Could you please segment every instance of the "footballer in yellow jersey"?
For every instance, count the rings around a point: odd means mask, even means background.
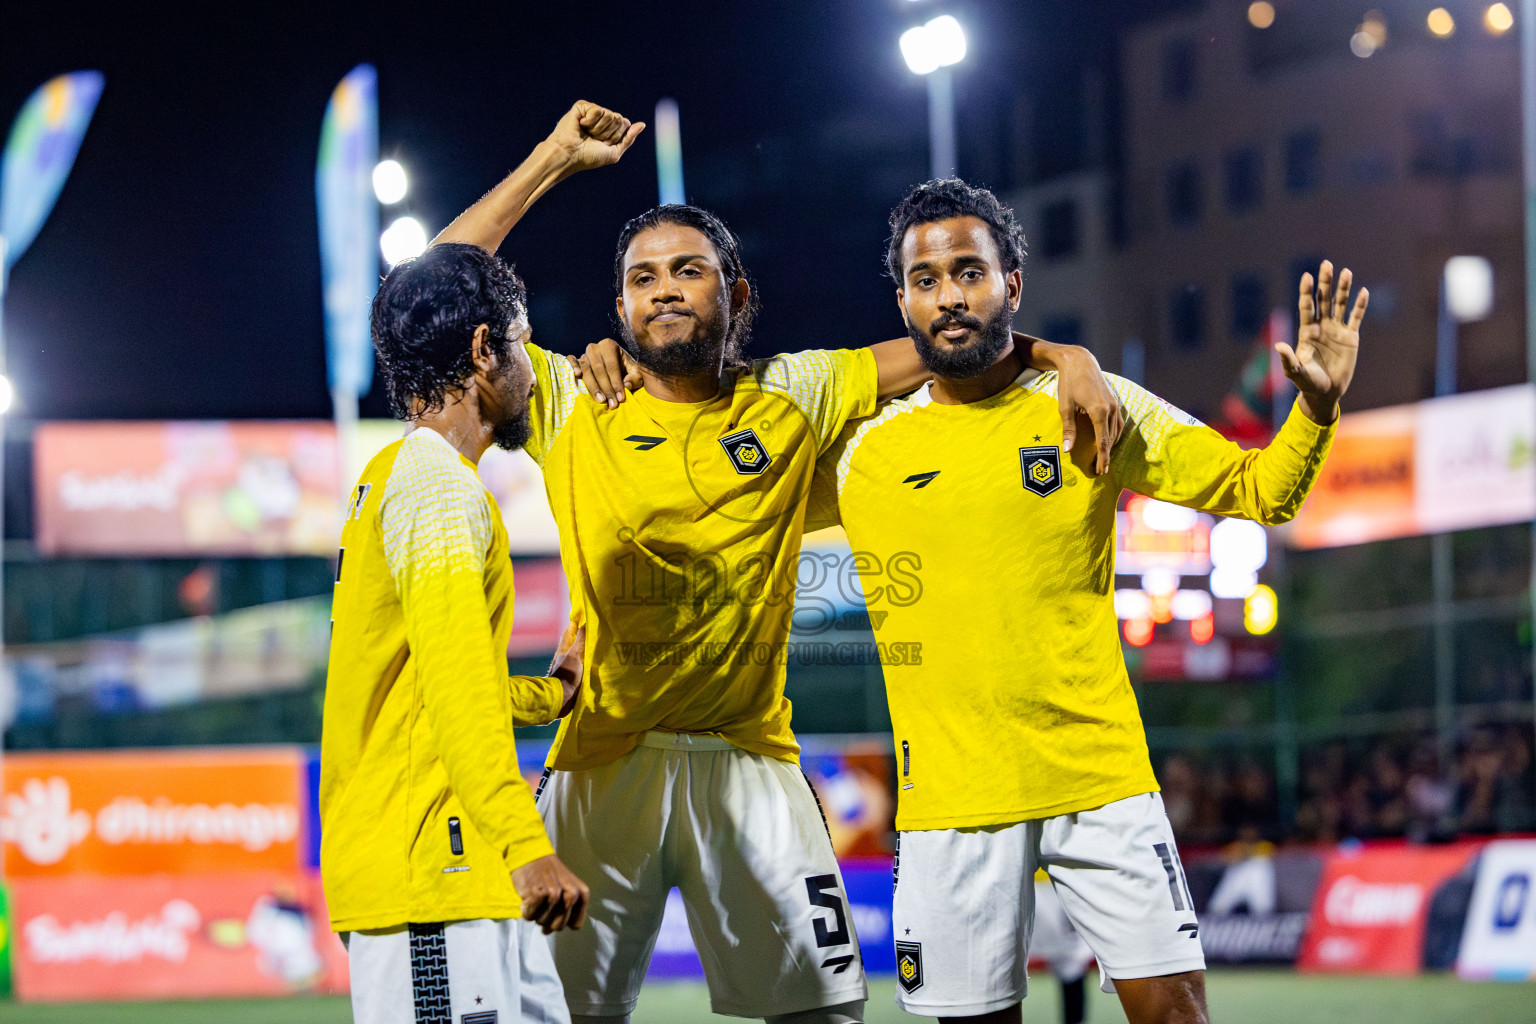
[[[552,721],[572,705],[581,677],[580,634],[548,678],[508,676],[507,645],[513,618],[513,581],[506,527],[474,467],[491,444],[514,450],[527,440],[533,373],[524,346],[529,335],[523,284],[504,263],[481,247],[449,244],[396,265],[380,287],[372,309],[372,336],[395,414],[418,428],[368,463],[348,505],[339,559],[321,749],[321,870],[334,926],[348,942],[354,1017],[361,1024],[470,1019],[570,1021],[546,933],[582,927],[590,892],[556,854],[517,763],[513,727]],[[639,130],[602,108],[577,103],[540,150],[542,158],[514,171],[505,194],[525,201],[570,171],[615,161]]]
[[[573,1015],[621,1021],[636,1003],[670,889],[678,887],[691,918],[716,1012],[816,1024],[859,1021],[866,987],[837,862],[813,792],[800,771],[784,683],[800,538],[816,458],[851,418],[872,414],[878,399],[915,387],[927,374],[907,339],[857,350],[811,351],[747,362],[740,355],[755,302],[731,232],[714,216],[692,207],[666,205],[631,221],[621,234],[616,261],[618,304],[628,350],[640,363],[646,389],[611,404],[582,395],[570,360],[529,345],[535,378],[528,450],[541,465],[560,536],[575,625],[584,630],[587,672],[575,707],[556,740],[538,802],[557,852],[594,889],[589,927],[554,936],[555,958]],[[513,176],[458,218],[438,239],[495,249],[530,199],[508,192]],[[1072,378],[1110,397],[1096,368]]]
[[[1113,603],[1116,507],[1122,488],[1203,511],[1278,524],[1297,514],[1333,439],[1338,403],[1352,377],[1366,292],[1346,317],[1350,275],[1323,264],[1316,304],[1310,274],[1302,281],[1299,345],[1281,347],[1287,373],[1301,391],[1296,407],[1267,449],[1247,452],[1128,380],[1110,377],[1127,422],[1105,476],[1062,451],[1052,374],[1033,375],[1014,356],[1006,326],[1019,301],[1019,277],[1005,254],[1022,244],[1013,216],[990,192],[951,179],[920,186],[892,213],[891,269],[914,340],[936,381],[849,428],[819,463],[818,497],[831,490],[853,551],[873,569],[899,556],[918,566],[919,592],[893,600],[873,589],[867,595],[881,648],[920,645],[921,657],[883,665],[897,751],[900,876],[895,905],[901,1006],[921,1015],[1019,1020],[1036,868],[1043,865],[1072,923],[1092,948],[1133,1022],[1204,1020],[1203,963],[1193,908],[1147,752],[1144,730],[1123,661]]]

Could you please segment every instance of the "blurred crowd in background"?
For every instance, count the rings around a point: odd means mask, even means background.
[[[1332,842],[1345,839],[1404,838],[1416,842],[1446,841],[1459,835],[1536,831],[1536,795],[1533,791],[1531,726],[1505,724],[1466,728],[1455,751],[1453,772],[1442,773],[1434,735],[1377,737],[1359,745],[1340,741],[1306,751],[1302,759],[1301,800],[1293,827],[1280,826],[1274,772],[1252,760],[1228,761],[1186,753],[1172,753],[1162,760],[1159,775],[1168,812],[1181,843],[1217,846],[1232,842],[1273,841]]]

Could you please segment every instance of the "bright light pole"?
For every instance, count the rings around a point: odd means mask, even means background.
[[[1493,273],[1491,263],[1484,257],[1462,255],[1448,259],[1441,274],[1437,320],[1435,379],[1436,398],[1457,393],[1457,349],[1459,324],[1487,318],[1493,305]],[[1440,768],[1445,778],[1450,778],[1455,756],[1456,697],[1454,630],[1451,615],[1454,592],[1454,569],[1451,533],[1443,531],[1430,535],[1434,637],[1435,718]]]
[[[1525,222],[1524,232],[1527,375],[1529,381],[1536,385],[1536,298],[1536,0],[1520,0],[1523,182]],[[1536,630],[1536,520],[1532,522],[1532,571],[1530,588],[1532,627]],[[1533,698],[1536,698],[1536,644],[1532,644],[1532,674]]]
[[[927,80],[929,107],[930,157],[930,177],[935,178],[949,177],[955,173],[957,164],[955,114],[951,68],[966,56],[967,44],[963,28],[953,16],[943,15],[908,30],[900,37],[900,49],[909,69]]]

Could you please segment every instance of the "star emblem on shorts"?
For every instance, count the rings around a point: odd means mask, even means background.
[[[1034,435],[1033,440],[1038,443],[1041,439],[1041,435]]]
[[[475,1004],[480,1006],[483,1002],[483,998],[476,995],[475,1000]]]

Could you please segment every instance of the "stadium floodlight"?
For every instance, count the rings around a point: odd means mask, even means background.
[[[965,58],[967,47],[966,38],[961,24],[951,15],[943,15],[906,31],[900,38],[901,51],[910,70],[917,75],[927,75],[941,68],[954,65]]]
[[[1513,26],[1514,20],[1512,12],[1504,2],[1497,2],[1488,7],[1484,16],[1485,29],[1491,34],[1497,36],[1504,34]]]
[[[1276,13],[1274,5],[1266,0],[1257,0],[1249,5],[1247,16],[1249,23],[1255,28],[1262,30],[1271,27],[1275,21]]]
[[[942,15],[904,32],[900,38],[900,49],[909,70],[926,78],[929,106],[930,177],[937,179],[955,174],[957,165],[957,152],[953,85],[949,68],[965,58],[967,47],[965,33],[959,22],[952,15]]]
[[[0,415],[7,413],[12,406],[14,395],[13,385],[7,376],[0,375]]]
[[[401,201],[408,192],[408,178],[402,165],[394,159],[385,159],[377,164],[372,173],[372,182],[377,199],[382,205],[392,205]]]
[[[1464,323],[1485,319],[1491,311],[1493,303],[1493,269],[1489,260],[1481,256],[1455,256],[1447,260],[1444,269],[1445,298],[1450,312],[1457,322]]]
[[[428,246],[428,238],[426,230],[422,224],[413,217],[406,216],[397,219],[384,230],[380,237],[380,247],[386,264],[392,267],[405,259],[420,255]]]
[[[1455,33],[1455,20],[1449,11],[1443,7],[1436,7],[1428,13],[1426,20],[1427,27],[1432,34],[1439,38],[1447,38]]]

